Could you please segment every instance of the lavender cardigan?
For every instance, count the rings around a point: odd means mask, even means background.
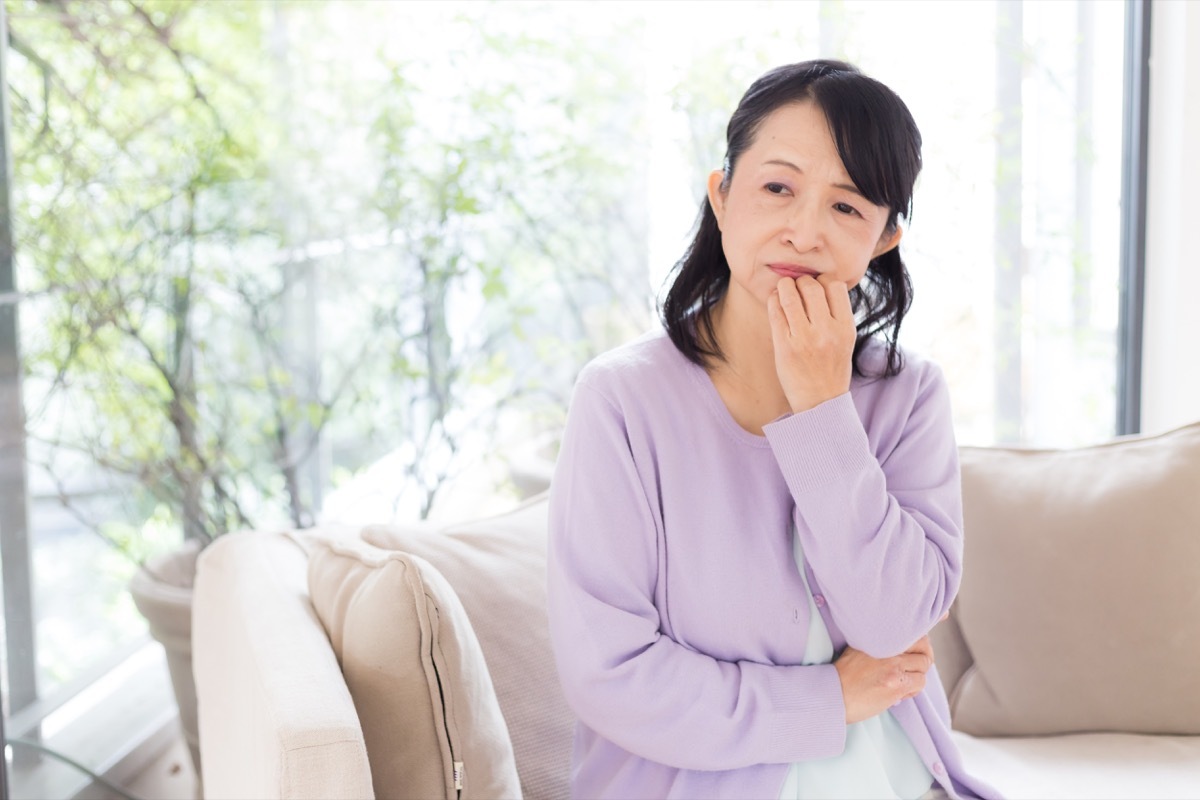
[[[848,643],[875,657],[894,656],[929,631],[953,602],[961,577],[962,537],[959,473],[947,391],[939,369],[910,355],[903,373],[889,380],[854,380],[850,393],[767,425],[764,438],[745,431],[732,419],[704,370],[686,360],[662,332],[654,332],[594,360],[581,373],[573,397],[551,493],[548,592],[552,644],[566,699],[578,718],[572,768],[572,793],[581,798],[705,797],[777,798],[791,762],[835,755],[843,750],[846,726],[840,683],[833,665],[801,666],[809,622],[806,590],[794,563],[789,531],[793,515],[807,560],[807,576],[837,653]],[[997,797],[995,791],[966,774],[950,738],[947,699],[934,671],[923,694],[891,709],[934,776],[953,797]],[[877,366],[883,350],[871,346],[866,361]]]

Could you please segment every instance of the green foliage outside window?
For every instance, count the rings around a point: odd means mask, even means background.
[[[539,32],[491,3],[462,7],[350,2],[7,2],[13,198],[30,466],[83,529],[101,536],[127,564],[110,584],[119,586],[137,561],[186,537],[205,541],[233,529],[314,524],[329,490],[387,455],[394,515],[427,516],[458,474],[492,457],[505,436],[530,436],[559,422],[575,373],[586,358],[647,326],[650,312],[644,280],[644,209],[625,177],[641,154],[628,137],[641,124],[639,107],[628,104],[638,74],[620,56],[618,27],[573,40]]]

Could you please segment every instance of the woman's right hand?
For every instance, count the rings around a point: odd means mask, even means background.
[[[933,652],[929,637],[925,636],[899,655],[883,659],[876,659],[848,645],[834,664],[841,682],[848,724],[871,718],[885,711],[902,700],[919,694],[925,687],[927,673],[934,663]]]

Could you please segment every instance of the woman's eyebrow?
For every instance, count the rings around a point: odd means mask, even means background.
[[[781,159],[770,159],[763,164],[782,166],[790,169],[800,174],[804,174],[804,171],[798,166],[791,162]],[[865,200],[865,197],[855,185],[847,183],[833,183],[832,186],[852,193]]]

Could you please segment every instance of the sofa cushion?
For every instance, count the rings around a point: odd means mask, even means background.
[[[375,545],[416,555],[434,565],[448,580],[461,599],[481,645],[510,734],[524,797],[533,800],[569,797],[570,756],[574,719],[562,695],[550,648],[546,604],[547,495],[543,494],[504,514],[487,519],[445,526],[433,531],[427,527],[372,526],[363,531],[363,539]]]
[[[1200,736],[1163,736],[1117,733],[1087,733],[1041,737],[1010,737],[978,738],[953,730],[952,736],[969,773],[990,785],[1007,800],[1052,800],[1059,798],[1098,800],[1127,800],[1131,798],[1153,798],[1157,800],[1195,800],[1200,790]]]
[[[1160,435],[1120,438],[1095,446],[1053,451],[961,447],[966,547],[964,576],[954,615],[973,661],[949,697],[956,729],[986,736],[1111,731],[1169,734],[1200,734],[1200,697],[1194,673],[1200,657],[1200,423]]]
[[[406,553],[378,549],[360,540],[316,534],[305,539],[309,549],[309,590],[312,603],[328,635],[360,719],[377,798],[508,798],[520,795],[511,743],[479,645],[457,595],[437,570],[420,558]],[[461,796],[455,784],[461,780]]]

